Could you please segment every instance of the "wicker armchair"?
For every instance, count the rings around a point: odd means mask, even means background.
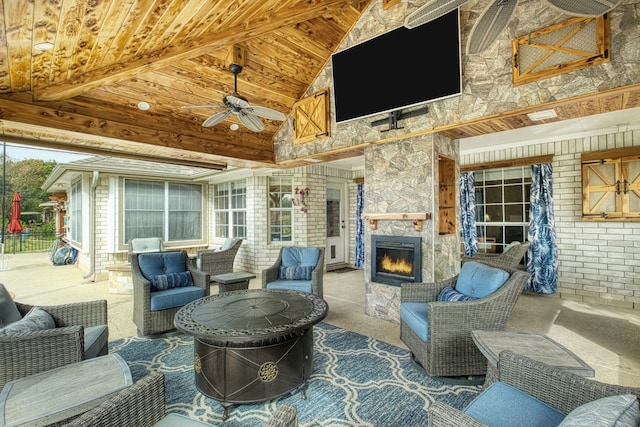
[[[502,268],[511,275],[499,289],[485,297],[469,301],[436,301],[442,289],[448,286],[455,288],[458,276],[437,283],[402,283],[401,288],[401,304],[409,302],[427,303],[428,340],[424,341],[406,322],[401,319],[400,332],[401,339],[408,347],[416,361],[433,377],[452,377],[485,375],[487,370],[487,361],[472,340],[471,331],[475,329],[503,330],[515,304],[523,290],[530,275],[524,271]]]
[[[499,254],[485,253],[477,253],[472,256],[466,256],[462,257],[462,263],[469,261],[476,261],[481,262],[499,267],[518,268],[521,261],[526,254],[530,246],[530,242],[514,242],[507,247],[505,251]]]
[[[108,354],[107,300],[96,300],[51,306],[37,305],[52,316],[55,322],[55,328],[16,335],[0,337],[0,390],[7,382],[17,379],[80,361],[90,357],[100,356]],[[85,351],[85,331],[86,327],[102,327],[103,336],[94,338],[101,340],[96,342],[99,346],[92,351],[96,354],[88,355]],[[22,316],[26,315],[35,305],[14,302]]]
[[[285,247],[281,247],[278,257],[272,266],[262,271],[262,287],[274,289],[286,289],[308,291],[316,296],[323,297],[324,250],[322,247],[308,247],[289,246]],[[289,280],[281,278],[281,268],[283,265],[287,266],[289,261],[293,267],[300,259],[295,258],[302,257],[303,264],[309,260],[304,258],[310,256],[312,252],[317,253],[317,260],[315,263],[310,275],[310,280],[305,279],[297,280]]]
[[[165,414],[165,381],[164,374],[160,372],[154,372],[139,380],[129,387],[117,393],[101,404],[64,425],[64,427],[142,427],[166,427],[179,425],[202,426],[210,426],[210,424],[193,420],[186,420],[184,416],[173,413]],[[264,425],[266,427],[294,427],[298,425],[296,408],[288,405],[281,405]]]
[[[518,354],[506,350],[500,353],[498,366],[499,376],[499,381],[506,383],[547,404],[565,414],[586,403],[608,396],[624,394],[634,394],[640,397],[640,388],[627,387],[603,383],[583,377],[560,368],[554,367]],[[443,402],[436,401],[430,406],[428,425],[432,427],[486,427],[484,424],[466,414],[461,410],[456,409]]]
[[[199,269],[212,276],[220,274],[229,273],[233,272],[235,257],[242,243],[242,239],[231,239],[228,244],[219,249],[202,250],[197,252],[197,256]]]
[[[152,298],[159,297],[159,293],[194,292],[193,300],[209,295],[209,275],[197,269],[190,260],[186,251],[170,252],[133,254],[131,267],[133,286],[133,320],[140,335],[152,335],[175,330],[174,319],[176,313],[184,304],[156,310],[152,310]],[[164,291],[153,292],[150,280],[143,274],[140,265],[146,263],[153,258],[172,258],[177,256],[182,258],[178,271],[172,268],[166,273],[185,272],[190,272],[193,286],[169,289]],[[202,288],[203,292],[193,288]]]

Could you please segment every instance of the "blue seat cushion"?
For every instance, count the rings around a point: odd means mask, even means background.
[[[274,281],[267,284],[267,289],[282,289],[299,291],[308,293],[312,293],[312,282],[309,280],[292,280],[280,279],[275,281]]]
[[[500,382],[494,382],[482,392],[464,408],[463,412],[475,419],[491,427],[554,427],[559,425],[565,417],[563,413],[541,401],[508,384]]]
[[[138,262],[141,272],[146,279],[151,281],[151,277],[164,274],[173,273],[179,273],[188,271],[186,264],[184,253],[179,251],[174,251],[172,252],[142,253],[138,255]]]
[[[89,359],[100,355],[101,350],[107,346],[108,338],[108,330],[107,325],[97,325],[99,326],[85,327],[84,330],[84,344],[85,358]]]
[[[476,298],[480,298],[488,296],[500,288],[508,279],[510,275],[504,270],[473,261],[470,261],[463,264],[456,283],[455,290],[465,295]]]
[[[315,266],[317,265],[320,253],[320,249],[316,247],[284,247],[282,253],[282,266],[290,267],[303,266]]]
[[[166,415],[153,426],[156,427],[211,427],[211,425],[206,423],[191,419],[183,415],[175,413],[170,413]]]
[[[402,321],[426,343],[428,340],[428,304],[419,302],[405,302],[400,305],[400,316]]]
[[[153,292],[151,292],[150,296],[151,311],[157,311],[176,307],[180,307],[205,296],[205,289],[195,286],[189,286],[187,287],[183,287],[175,288]]]

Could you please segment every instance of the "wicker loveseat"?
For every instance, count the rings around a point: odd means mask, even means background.
[[[433,283],[405,283],[401,284],[400,329],[400,338],[407,346],[415,359],[431,377],[452,377],[486,375],[487,361],[472,340],[471,331],[475,329],[504,330],[506,322],[530,275],[524,271],[489,266],[481,263],[464,263],[460,274],[444,281]],[[454,297],[463,280],[479,280],[471,286],[477,286],[478,298],[439,300],[445,293],[445,287]],[[489,283],[488,275],[493,272],[502,277],[488,295],[480,293]]]
[[[165,252],[133,254],[131,266],[133,285],[133,320],[140,335],[152,335],[167,332],[175,329],[174,318],[177,311],[183,306],[197,299],[209,295],[209,275],[197,269],[190,260],[186,251],[170,251]]]
[[[10,381],[108,353],[107,300],[99,300],[71,303],[51,306],[45,305],[32,305],[12,301],[4,286],[0,283],[0,312],[2,331],[0,335],[0,389]],[[48,326],[39,320],[31,320],[40,308],[50,316]],[[22,319],[26,327],[17,332],[9,332],[9,328],[14,329]]]
[[[570,426],[637,426],[640,421],[640,410],[638,403],[640,388],[634,388],[608,384],[585,378],[557,367],[552,366],[506,350],[499,354],[498,373],[499,382],[494,382],[462,410],[456,409],[443,402],[435,401],[429,408],[429,427],[487,427],[487,425],[503,425],[516,426],[521,425],[550,427],[563,422]]]

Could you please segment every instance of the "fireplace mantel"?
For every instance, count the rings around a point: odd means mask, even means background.
[[[427,212],[409,213],[365,213],[361,214],[361,218],[368,221],[372,230],[377,230],[377,222],[380,220],[412,220],[416,231],[422,231],[422,224],[424,220],[431,220],[431,213]]]

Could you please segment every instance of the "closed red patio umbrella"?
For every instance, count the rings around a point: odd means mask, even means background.
[[[20,195],[18,192],[14,192],[13,202],[12,206],[11,217],[8,227],[7,231],[12,234],[17,233],[22,233],[22,227],[20,221],[21,210],[20,205]]]

